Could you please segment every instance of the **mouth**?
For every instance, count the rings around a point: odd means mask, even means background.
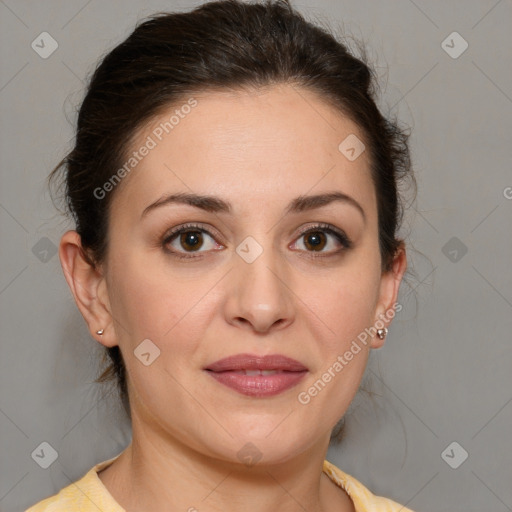
[[[298,361],[279,354],[263,356],[248,354],[240,354],[219,360],[203,369],[218,382],[244,395],[256,397],[268,397],[277,395],[295,386],[308,372],[308,368]]]

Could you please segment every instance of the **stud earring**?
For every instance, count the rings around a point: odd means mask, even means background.
[[[103,335],[104,331],[104,329],[101,329],[97,331],[96,330],[96,334],[101,335],[99,336]]]
[[[388,332],[388,330],[385,326],[383,329],[378,329],[377,331],[377,335],[379,338],[379,339],[383,340],[386,336]]]

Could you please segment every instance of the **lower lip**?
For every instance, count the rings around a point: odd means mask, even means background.
[[[212,377],[222,384],[233,389],[242,394],[255,397],[267,397],[277,395],[295,386],[305,375],[308,371],[294,372],[283,372],[270,375],[246,375],[232,371],[217,372],[207,371]]]

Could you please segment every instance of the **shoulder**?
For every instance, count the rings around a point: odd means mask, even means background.
[[[70,486],[66,487],[56,494],[40,501],[29,508],[24,512],[62,512],[66,510],[81,510],[79,501],[72,491],[72,483]]]
[[[83,477],[60,490],[58,493],[42,500],[25,510],[25,512],[98,512],[99,509],[103,512],[125,512],[113,498],[103,484],[98,476],[99,471],[112,463],[119,455],[113,458],[95,465]]]
[[[413,512],[412,510],[390,499],[375,495],[360,482],[350,475],[344,472],[328,461],[324,460],[323,470],[332,481],[345,490],[353,501],[357,512],[363,512],[370,509],[373,512]]]

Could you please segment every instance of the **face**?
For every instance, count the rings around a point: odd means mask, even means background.
[[[382,275],[378,241],[377,204],[366,151],[353,161],[337,148],[350,134],[365,140],[358,127],[311,92],[283,85],[255,92],[212,92],[193,96],[198,103],[166,133],[161,127],[180,106],[172,108],[138,133],[129,153],[156,143],[115,190],[109,221],[109,251],[103,266],[105,307],[109,313],[108,336],[102,337],[104,345],[119,345],[127,367],[133,421],[145,434],[179,442],[202,454],[228,461],[238,461],[247,443],[254,444],[263,462],[274,463],[287,460],[320,442],[327,443],[330,431],[346,410],[358,388],[370,350],[383,344],[378,338],[357,341],[358,352],[353,343],[394,303],[403,267],[397,272]],[[169,199],[174,194],[211,196],[216,199],[188,203]],[[338,193],[338,199],[314,201],[308,197]]]

